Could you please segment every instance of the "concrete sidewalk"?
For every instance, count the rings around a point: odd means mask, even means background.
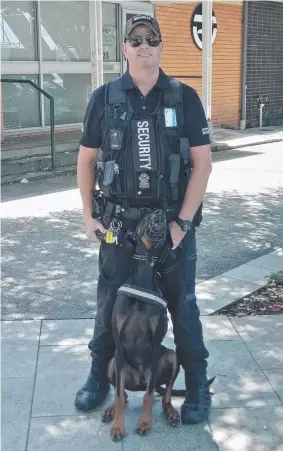
[[[19,182],[23,179],[34,180],[46,179],[66,174],[75,174],[78,148],[81,132],[77,131],[69,131],[64,133],[56,133],[55,141],[56,143],[56,154],[57,168],[51,171],[50,148],[50,135],[43,135],[27,136],[20,138],[7,137],[2,146],[2,174],[1,185]],[[217,127],[213,127],[212,148],[213,152],[268,143],[278,142],[283,140],[283,126],[268,127],[248,129],[244,131]]]
[[[271,273],[283,269],[283,249],[277,249],[272,252],[197,285],[197,291],[202,319],[205,343],[210,353],[209,364],[209,377],[218,375],[213,385],[215,392],[209,423],[192,426],[181,426],[175,429],[167,425],[161,410],[161,398],[157,395],[154,408],[152,433],[147,437],[139,437],[133,433],[141,409],[142,393],[130,393],[126,421],[127,436],[121,443],[112,443],[109,437],[109,426],[102,423],[100,418],[103,407],[87,415],[83,415],[75,410],[73,403],[76,391],[84,382],[90,366],[90,360],[87,344],[92,335],[93,319],[25,321],[6,321],[2,323],[2,415],[3,419],[2,436],[2,445],[4,451],[85,451],[102,450],[147,451],[161,448],[165,451],[177,450],[184,451],[283,451],[283,315],[265,316],[249,316],[238,318],[222,316],[208,316],[208,314],[257,289],[265,284],[265,277]],[[174,348],[172,329],[170,327],[165,340],[166,345]],[[176,389],[185,385],[182,371],[175,384]],[[183,399],[173,398],[174,406],[180,409]],[[108,398],[107,404],[113,399],[113,392]]]
[[[247,129],[242,131],[238,130],[227,129],[216,127],[213,128],[212,151],[218,151],[230,149],[255,145],[267,143],[277,142],[283,140],[283,125],[279,126],[274,126],[259,128]]]
[[[213,127],[213,136],[212,140],[216,150],[224,150],[224,149],[274,142],[283,140],[283,125],[278,126],[273,126],[258,128],[247,129],[242,131],[235,129],[222,128],[217,126]],[[9,158],[21,158],[23,155],[23,148],[29,149],[28,156],[43,153],[50,145],[50,135],[46,133],[43,135],[37,134],[30,136],[26,136],[18,137],[7,135],[2,145],[2,158],[7,159],[9,154]],[[55,139],[59,151],[67,151],[78,145],[81,135],[81,131],[75,130],[74,131],[56,132]]]

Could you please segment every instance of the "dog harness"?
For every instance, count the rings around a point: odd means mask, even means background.
[[[128,284],[123,284],[118,290],[118,294],[129,296],[131,296],[142,301],[143,301],[156,305],[160,306],[161,308],[166,310],[167,308],[167,302],[161,298],[162,297],[157,296],[155,292],[151,292],[140,287],[138,287]]]

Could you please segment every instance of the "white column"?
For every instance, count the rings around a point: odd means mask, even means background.
[[[38,0],[36,4],[35,3],[36,11],[36,18],[38,26],[37,27],[38,48],[39,66],[39,85],[43,90],[43,70],[42,63],[43,59],[42,48],[41,27],[41,3],[39,3],[43,0]],[[39,97],[40,99],[40,107],[41,123],[41,127],[45,127],[46,120],[45,115],[46,114],[48,118],[49,111],[49,107],[48,105],[46,113],[45,111],[45,105],[44,100],[45,96],[44,95],[40,93]]]
[[[90,22],[90,43],[91,53],[92,75],[92,89],[94,90],[103,84],[103,55],[102,32],[102,0],[89,0]]]
[[[210,121],[211,119],[211,113],[212,91],[212,0],[202,1],[202,100],[207,120]]]

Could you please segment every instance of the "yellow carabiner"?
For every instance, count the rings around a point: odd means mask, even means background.
[[[107,231],[106,233],[105,242],[109,244],[113,244],[114,243],[114,239],[113,232],[111,231]]]

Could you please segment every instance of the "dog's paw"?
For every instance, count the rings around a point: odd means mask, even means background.
[[[115,403],[113,403],[113,404],[107,407],[104,411],[102,415],[102,420],[104,423],[108,423],[112,421],[114,419],[115,409]]]
[[[140,419],[140,420],[136,428],[136,433],[142,436],[148,435],[150,431],[152,426],[152,422],[151,419]]]
[[[177,427],[180,423],[180,415],[178,411],[171,405],[173,404],[169,404],[164,408],[164,412],[168,422],[172,427]]]
[[[114,423],[112,424],[110,431],[110,438],[114,441],[118,441],[122,440],[125,436],[125,428],[124,424]]]

